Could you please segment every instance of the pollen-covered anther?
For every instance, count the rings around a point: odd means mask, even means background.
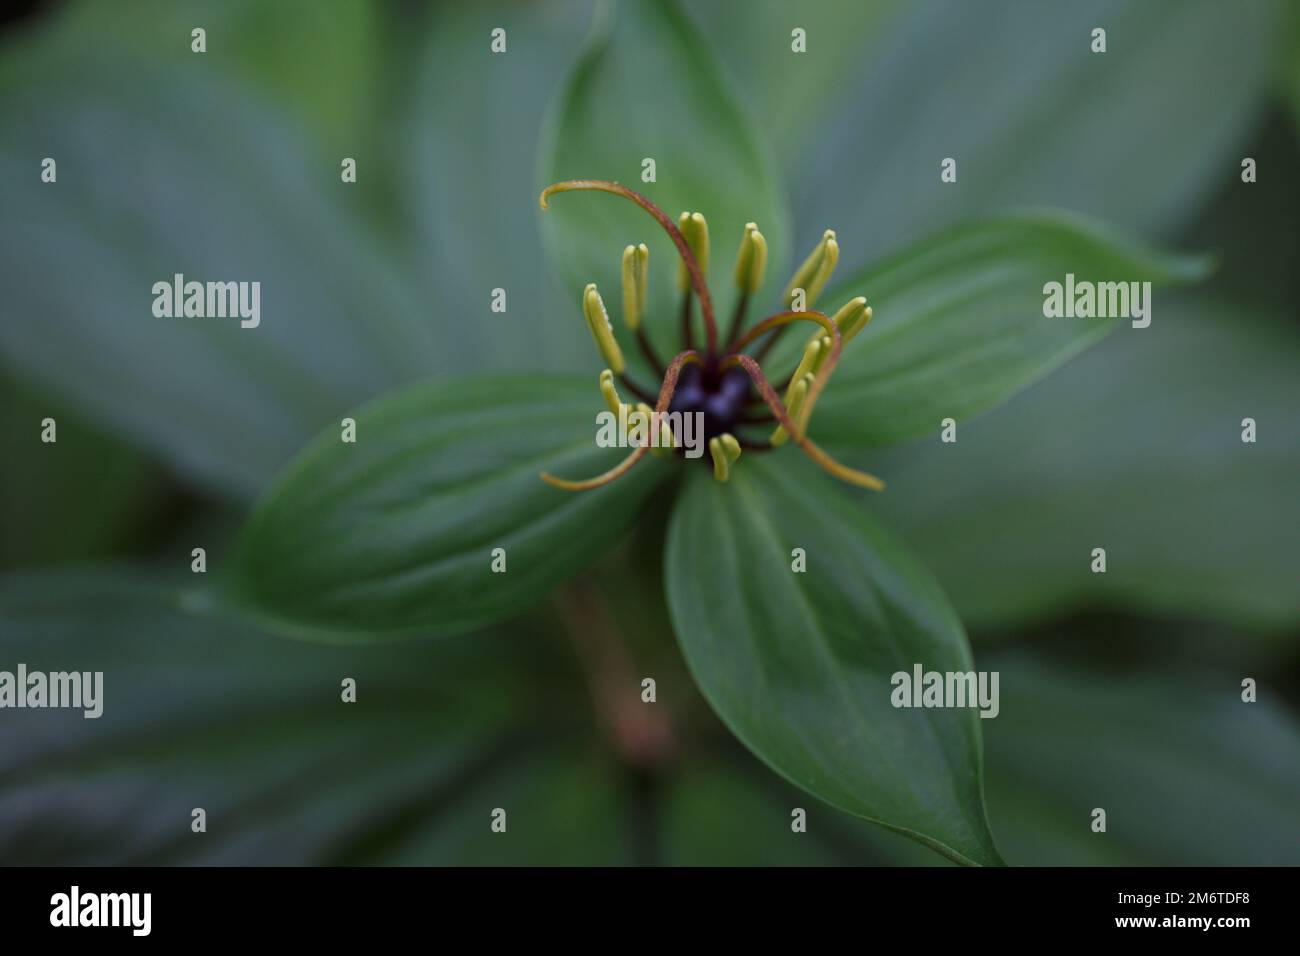
[[[755,293],[761,288],[764,277],[767,260],[767,246],[765,238],[758,229],[756,223],[751,222],[746,224],[738,252],[735,270],[735,283],[742,292],[749,294]]]
[[[836,236],[833,230],[827,229],[819,243],[796,271],[786,288],[783,298],[787,308],[793,304],[795,289],[804,289],[804,307],[810,309],[814,305],[832,274],[837,264],[839,251]]]
[[[648,247],[644,243],[637,245],[628,245],[623,252],[622,263],[622,283],[624,320],[629,330],[636,332],[640,327],[647,300],[648,266]]]
[[[724,482],[729,481],[731,467],[741,455],[741,446],[735,437],[729,432],[709,439],[708,445],[714,468],[714,476],[717,481]]]
[[[678,227],[698,265],[701,276],[707,277],[710,251],[709,232],[705,217],[699,212],[684,212],[679,215]],[[676,284],[679,292],[688,292],[691,288],[691,277],[685,262],[679,259],[676,272]]]
[[[625,361],[621,350],[614,336],[610,321],[602,299],[595,284],[585,286],[583,297],[583,308],[585,317],[594,340],[602,356],[614,374],[622,374],[625,368]]]

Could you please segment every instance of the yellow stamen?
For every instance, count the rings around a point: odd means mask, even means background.
[[[866,305],[867,301],[865,297],[858,296],[852,299],[836,312],[832,318],[836,325],[840,328],[843,342],[847,344],[863,329],[870,320],[873,313],[871,308]]]
[[[593,478],[579,481],[573,481],[559,478],[546,472],[542,472],[540,476],[545,482],[559,489],[569,491],[579,491],[590,490],[611,483],[629,470],[645,454],[647,446],[640,446],[635,449],[615,467]]]
[[[625,367],[624,357],[614,336],[611,324],[603,302],[594,282],[584,288],[583,301],[584,314],[595,342],[603,358],[615,374],[622,374]]]
[[[676,444],[674,435],[664,419],[659,417],[659,439],[648,438],[651,442],[650,449],[652,455],[657,458],[666,458],[671,457]],[[656,417],[654,411],[646,403],[638,403],[628,416],[629,428],[634,427],[633,422],[639,423],[647,436],[653,436],[652,428]]]
[[[599,387],[608,409],[617,417],[620,416],[620,411],[623,405],[614,382],[614,375],[611,369],[604,369],[599,378]]]
[[[797,270],[787,286],[783,296],[787,309],[791,305],[796,287],[805,291],[804,307],[810,310],[824,288],[838,261],[838,245],[834,231],[827,229],[818,244]]]
[[[746,224],[739,250],[735,270],[735,279],[737,287],[744,292],[752,294],[759,290],[763,281],[767,259],[767,246],[765,238],[758,230],[756,224],[752,222]]]
[[[683,212],[679,218],[678,227],[695,258],[702,276],[707,277],[710,249],[708,227],[704,216],[698,212],[693,213]],[[684,292],[691,288],[691,276],[684,262],[679,261],[677,266],[676,281],[678,291]]]
[[[714,467],[714,476],[717,481],[724,482],[729,480],[731,467],[740,456],[741,448],[734,436],[729,433],[725,433],[711,439],[708,444]]]
[[[809,388],[813,379],[812,374],[807,374],[794,380],[784,396],[784,401],[789,415],[801,429],[805,429],[806,423],[801,420],[800,413]],[[772,433],[770,440],[773,447],[780,447],[788,440],[789,434],[782,425],[778,425]]]
[[[724,368],[734,365],[743,367],[777,419],[793,436],[795,443],[821,468],[839,479],[858,486],[878,491],[883,490],[885,484],[878,477],[846,466],[836,461],[806,436],[799,434],[797,427],[755,360],[750,355],[738,354],[730,357],[723,364]]]
[[[794,384],[803,378],[807,373],[816,371],[823,349],[829,347],[829,343],[823,344],[823,336],[819,334],[814,334],[807,344],[799,364],[790,379],[790,384]]]
[[[622,282],[624,317],[627,327],[634,332],[639,329],[645,310],[647,298],[648,266],[648,248],[644,243],[636,246],[630,244],[624,249],[622,261]]]

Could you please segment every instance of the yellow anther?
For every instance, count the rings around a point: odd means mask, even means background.
[[[615,374],[621,374],[625,367],[624,357],[616,340],[603,302],[595,284],[586,285],[583,297],[584,314],[594,340],[603,358]]]
[[[806,424],[801,415],[807,394],[813,380],[813,374],[809,373],[794,380],[786,392],[783,400],[789,416],[796,426],[803,430]],[[790,437],[783,425],[778,425],[770,438],[771,444],[775,447],[781,447]]]
[[[852,299],[837,311],[832,318],[841,331],[842,343],[846,344],[862,330],[870,320],[872,313],[872,309],[866,305],[867,301],[865,297],[859,296]]]
[[[838,245],[834,231],[827,229],[817,246],[796,271],[786,289],[783,297],[787,307],[791,305],[796,287],[805,291],[804,308],[811,308],[821,293],[834,270],[838,260]]]
[[[731,467],[741,455],[741,448],[734,436],[729,433],[725,433],[710,439],[708,445],[713,462],[715,479],[722,483],[729,480]]]
[[[700,213],[683,212],[680,216],[678,226],[697,262],[702,276],[707,279],[709,260],[709,236],[707,223],[704,216]],[[691,288],[690,274],[683,261],[679,259],[676,274],[676,283],[679,292],[684,292]]]
[[[795,383],[811,372],[815,372],[820,363],[824,348],[822,335],[814,335],[807,344],[799,364],[789,380],[791,384]]]
[[[765,239],[754,222],[746,223],[739,250],[735,270],[735,280],[738,288],[747,293],[756,293],[762,285],[767,259],[767,245]]]
[[[644,243],[636,246],[628,245],[623,252],[622,265],[622,283],[624,318],[627,327],[634,332],[639,329],[645,310],[647,298],[648,266],[648,248]]]
[[[647,403],[638,403],[628,416],[629,428],[638,431],[651,441],[650,450],[652,455],[659,458],[671,457],[675,446],[675,438],[672,431],[664,420],[660,420],[658,440],[651,438],[654,418],[654,411]]]
[[[614,373],[609,369],[604,369],[599,378],[599,387],[608,409],[617,418],[620,414],[623,404],[614,383]]]
[[[833,348],[833,338],[828,334],[823,334],[818,338],[819,349],[812,368],[808,370],[811,373],[819,372],[831,353]]]

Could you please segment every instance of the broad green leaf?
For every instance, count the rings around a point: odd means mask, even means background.
[[[1300,820],[1295,801],[1300,789],[1300,723],[1279,697],[1279,685],[1260,679],[1257,703],[1243,703],[1238,671],[1189,671],[1165,661],[1157,668],[1115,673],[1084,664],[1051,664],[1023,653],[993,657],[990,665],[1000,670],[1001,714],[986,727],[989,810],[1008,861],[1016,865],[1203,866],[1295,865],[1300,862]],[[1106,833],[1092,832],[1093,808],[1106,810]]]
[[[375,6],[363,0],[336,0],[322,16],[323,8],[312,0],[282,0],[271,5],[254,0],[230,0],[216,5],[200,0],[132,0],[128,3],[108,5],[90,0],[79,0],[59,7],[37,32],[36,41],[77,56],[90,48],[112,48],[115,52],[155,63],[164,62],[179,73],[197,67],[208,73],[223,73],[255,85],[291,115],[291,123],[304,125],[334,151],[355,142],[373,98],[378,66],[378,20]],[[21,81],[23,74],[16,64],[6,62],[0,69],[0,82]],[[196,55],[191,49],[193,28],[206,30],[206,53]]]
[[[963,423],[1039,379],[1122,324],[1125,336],[1145,333],[1123,319],[1044,317],[1045,283],[1065,283],[1067,274],[1088,283],[1150,281],[1153,289],[1198,278],[1206,273],[1206,259],[1159,253],[1087,221],[1058,213],[1023,213],[968,225],[940,234],[842,282],[824,297],[826,308],[834,309],[855,295],[866,295],[875,313],[869,325],[847,346],[809,429],[819,442],[854,446],[888,444],[921,434],[937,434],[944,417]],[[792,365],[804,338],[791,335],[782,345],[787,365]]]
[[[542,807],[530,802],[538,781],[517,779],[519,766],[549,733],[570,740],[585,718],[585,702],[572,665],[549,651],[549,636],[536,629],[476,634],[462,639],[405,642],[399,646],[335,648],[276,639],[242,624],[199,613],[167,587],[137,576],[63,573],[0,578],[0,668],[13,672],[19,661],[31,671],[103,671],[102,716],[87,720],[79,709],[7,709],[0,747],[0,857],[10,864],[321,864],[378,862],[424,827],[444,825],[452,842],[471,824],[488,835],[491,809],[502,805],[517,813],[511,831],[555,829],[580,842],[583,833],[561,800]],[[458,862],[452,848],[431,847],[412,862]],[[474,792],[482,801],[462,820],[449,809]],[[192,809],[207,811],[207,833],[191,832]],[[342,681],[356,680],[356,703],[342,702]],[[558,773],[563,752],[553,751],[548,773]]]
[[[712,50],[676,0],[629,0],[601,7],[586,49],[553,107],[542,155],[541,185],[565,179],[603,179],[621,182],[657,203],[675,222],[681,211],[703,212],[709,224],[712,253],[708,271],[721,335],[725,330],[734,296],[733,267],[745,223],[755,220],[769,243],[768,291],[784,282],[790,247],[786,198],[763,141],[719,67]],[[644,242],[650,247],[648,324],[663,356],[679,351],[681,339],[678,300],[674,282],[679,256],[660,226],[630,202],[610,195],[577,193],[554,196],[542,222],[574,315],[578,315],[583,285],[595,281],[600,287],[621,335],[621,254],[626,244]],[[656,182],[643,182],[643,160],[654,160]]]
[[[42,80],[0,91],[0,174],[8,184],[0,236],[0,275],[11,320],[0,325],[0,350],[18,373],[44,384],[153,451],[186,476],[228,493],[255,494],[301,444],[342,411],[403,381],[455,368],[455,352],[441,348],[413,291],[384,258],[364,223],[338,209],[333,194],[342,189],[337,158],[318,154],[245,87],[231,86],[193,55],[188,73],[158,62],[82,52],[22,56]],[[152,313],[154,283],[171,281],[178,272],[188,280],[260,282],[260,325],[242,329],[237,318],[157,318]],[[58,161],[57,183],[40,182],[40,160],[47,155]]]
[[[777,461],[757,455],[741,460],[729,484],[716,483],[700,469],[673,513],[665,559],[668,598],[678,639],[697,684],[724,723],[773,769],[826,802],[916,839],[960,863],[1000,863],[986,820],[982,800],[980,722],[972,709],[901,709],[891,705],[891,675],[919,664],[928,670],[965,672],[974,669],[961,624],[929,574],[848,499],[789,450]],[[807,572],[792,571],[794,548],[805,549]]]
[[[282,475],[251,517],[231,566],[227,588],[239,602],[291,629],[357,641],[388,635],[457,632],[522,610],[606,550],[637,516],[648,495],[672,471],[648,455],[633,470],[607,487],[585,492],[560,491],[540,480],[541,471],[579,480],[604,472],[628,452],[597,447],[597,413],[603,410],[595,379],[536,376],[457,380],[419,385],[379,399],[355,413],[356,443],[341,441],[342,428],[327,429]],[[505,572],[492,570],[497,548],[504,550]]]
[[[65,573],[0,577],[0,669],[103,671],[103,714],[86,720],[79,710],[6,709],[7,732],[0,737],[0,857],[10,864],[427,865],[691,864],[881,862],[867,841],[845,838],[846,830],[869,827],[823,805],[810,806],[808,834],[791,834],[789,808],[805,801],[747,755],[693,754],[652,777],[631,774],[592,735],[587,694],[562,639],[535,617],[530,627],[386,646],[341,648],[285,641],[201,610],[164,583],[135,574]],[[491,812],[499,806],[507,812],[507,832],[491,832]],[[191,832],[193,808],[207,810],[207,833]],[[356,703],[340,700],[344,677],[357,681]]]
[[[908,5],[900,0],[875,0],[869,3],[845,3],[841,0],[802,0],[794,10],[788,0],[745,0],[742,6],[736,3],[703,3],[691,8],[733,75],[746,102],[758,118],[764,134],[792,175],[799,175],[799,164],[816,154],[822,127],[838,123],[843,103],[840,94],[847,78],[856,76],[862,63],[877,56],[880,45],[892,35],[890,28]],[[804,30],[805,52],[795,53],[794,29]]]
[[[438,5],[431,12],[429,28],[412,71],[413,92],[402,122],[407,146],[393,159],[401,178],[402,202],[410,217],[411,241],[404,251],[409,269],[439,308],[429,316],[455,345],[460,372],[507,369],[577,371],[591,368],[591,339],[576,303],[578,290],[562,290],[552,275],[541,239],[536,181],[539,145],[545,111],[581,46],[590,14],[588,2]],[[491,312],[492,292],[499,287],[506,292],[506,312]],[[505,29],[506,52],[492,53],[492,31]]]
[[[926,440],[868,458],[890,487],[873,505],[882,518],[912,542],[949,591],[965,622],[980,626],[1019,625],[1081,607],[1107,606],[1178,615],[1207,615],[1231,624],[1283,628],[1300,621],[1300,595],[1295,576],[1295,529],[1300,526],[1300,421],[1296,414],[1300,364],[1300,337],[1280,322],[1267,322],[1227,303],[1196,303],[1184,298],[1157,302],[1149,329],[1125,330],[993,415],[959,428],[955,444]],[[1091,573],[1091,551],[1101,546],[1108,554],[1105,574]],[[1242,442],[1244,417],[1256,421],[1257,442]]]
[[[838,229],[845,267],[874,260],[897,246],[956,222],[1013,205],[1048,205],[1073,209],[1140,232],[1166,231],[1187,221],[1215,185],[1239,177],[1240,142],[1259,118],[1281,48],[1280,4],[1265,0],[1228,4],[1215,0],[1101,0],[1073,3],[1042,3],[1035,0],[929,0],[916,6],[835,89],[837,108],[823,130],[808,139],[808,156],[797,168],[793,190],[801,235],[829,227]],[[957,183],[940,182],[940,162],[950,156],[958,161]],[[1107,29],[1107,52],[1091,52],[1092,32],[1097,26]]]
[[[791,786],[748,754],[709,754],[709,759],[683,759],[656,791],[663,864],[671,865],[747,866],[926,865],[943,864],[943,859],[919,844],[818,801],[809,801],[806,794]],[[802,831],[793,830],[795,809],[803,810]]]

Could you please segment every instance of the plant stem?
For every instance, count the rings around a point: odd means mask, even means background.
[[[612,613],[598,589],[589,581],[578,579],[562,589],[556,597],[557,608],[583,670],[597,722],[616,753],[630,766],[644,772],[658,771],[669,761],[676,749],[674,730],[664,710],[658,704],[642,702],[640,695],[640,678],[633,656],[620,634]]]

